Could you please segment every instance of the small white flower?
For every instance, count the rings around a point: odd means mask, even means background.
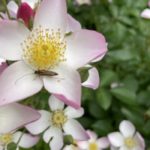
[[[121,122],[119,127],[120,131],[121,132],[114,132],[109,134],[108,137],[112,146],[118,148],[120,150],[145,150],[145,144],[144,140],[140,134],[141,133],[136,132],[134,125],[130,122],[125,120]]]
[[[4,150],[5,149],[7,150],[7,146],[12,143],[15,143],[17,147],[16,150],[19,150],[19,147],[26,148],[30,148],[34,146],[39,140],[39,137],[37,136],[33,136],[29,134],[18,131],[17,132],[13,132],[0,134],[0,150]]]
[[[63,134],[72,135],[74,139],[79,140],[87,140],[88,138],[88,136],[86,132],[83,128],[80,124],[78,124],[80,123],[73,118],[78,118],[82,116],[84,112],[83,108],[77,109],[75,109],[69,106],[64,109],[64,103],[57,99],[56,97],[52,96],[49,99],[49,105],[51,112],[50,112],[43,110],[39,111],[41,115],[41,118],[38,120],[26,126],[26,127],[32,134],[36,135],[41,133],[44,131],[45,131],[43,137],[44,141],[49,144],[52,150],[59,150],[62,148],[63,144]]]
[[[87,141],[78,141],[77,144],[80,149],[81,150],[100,150],[105,149],[109,147],[109,142],[107,138],[106,137],[98,138],[97,134],[89,130],[88,129],[87,133],[90,137],[91,138]]]

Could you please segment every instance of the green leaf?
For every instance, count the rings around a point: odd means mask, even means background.
[[[101,107],[105,110],[108,110],[111,105],[112,99],[112,97],[108,90],[102,89],[100,89],[97,93],[97,101],[100,107]]]
[[[117,76],[116,73],[111,70],[106,70],[102,72],[101,75],[101,87],[109,85],[113,82],[117,80]]]
[[[93,128],[96,132],[97,133],[101,135],[101,136],[105,136],[113,130],[112,124],[111,124],[110,120],[100,120],[96,122],[95,122],[92,127],[93,127]]]
[[[108,53],[109,55],[109,56],[118,61],[126,61],[134,58],[134,55],[131,50],[125,49],[121,50],[118,50],[112,51]]]
[[[117,88],[111,89],[111,93],[119,100],[124,103],[130,105],[137,105],[136,96],[135,92],[132,91],[124,87],[121,87]]]

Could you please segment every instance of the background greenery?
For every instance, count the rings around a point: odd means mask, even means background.
[[[113,3],[110,3],[106,0],[92,0],[92,5],[87,5],[77,6],[72,0],[68,0],[69,13],[82,23],[83,28],[93,29],[103,33],[106,37],[108,44],[109,50],[105,58],[100,62],[94,65],[99,69],[101,81],[100,87],[95,91],[83,88],[82,105],[85,109],[85,116],[78,120],[83,124],[85,128],[94,130],[100,136],[105,136],[109,133],[118,129],[120,121],[127,119],[133,122],[137,129],[143,136],[145,139],[147,147],[146,150],[150,149],[150,79],[150,20],[141,19],[140,14],[143,9],[147,7],[147,0],[113,0]],[[47,104],[48,94],[44,90],[41,93],[24,101],[24,103],[28,104],[40,109],[43,108],[48,110]],[[45,145],[42,141],[35,147],[31,150],[39,150],[43,149],[48,150],[48,145]],[[83,78],[87,77],[83,71],[81,73]],[[111,87],[115,85],[115,89]]]

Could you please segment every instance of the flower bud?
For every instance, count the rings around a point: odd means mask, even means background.
[[[22,19],[27,27],[28,26],[30,25],[30,21],[33,19],[34,15],[34,10],[26,3],[21,3],[21,4],[18,9],[17,15],[17,19]]]

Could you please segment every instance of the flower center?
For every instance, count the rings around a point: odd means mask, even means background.
[[[8,134],[4,134],[0,135],[0,144],[2,145],[6,145],[12,142],[13,140],[13,135],[10,133],[6,133]]]
[[[52,29],[51,31],[48,29],[43,30],[40,26],[39,28],[34,29],[24,42],[23,44],[22,42],[23,52],[23,58],[26,63],[30,65],[33,69],[38,70],[46,70],[51,69],[58,65],[61,62],[65,61],[65,55],[66,45],[66,41],[61,37],[61,33],[60,30],[59,30],[55,32]]]
[[[96,142],[91,142],[89,145],[89,150],[98,150],[98,144],[97,146]]]
[[[136,144],[135,140],[133,138],[129,137],[130,138],[126,138],[124,142],[125,142],[125,145],[129,148],[133,148]]]
[[[53,112],[52,115],[52,124],[57,127],[61,128],[67,120],[67,115],[66,117],[63,111],[63,110],[57,110]]]

